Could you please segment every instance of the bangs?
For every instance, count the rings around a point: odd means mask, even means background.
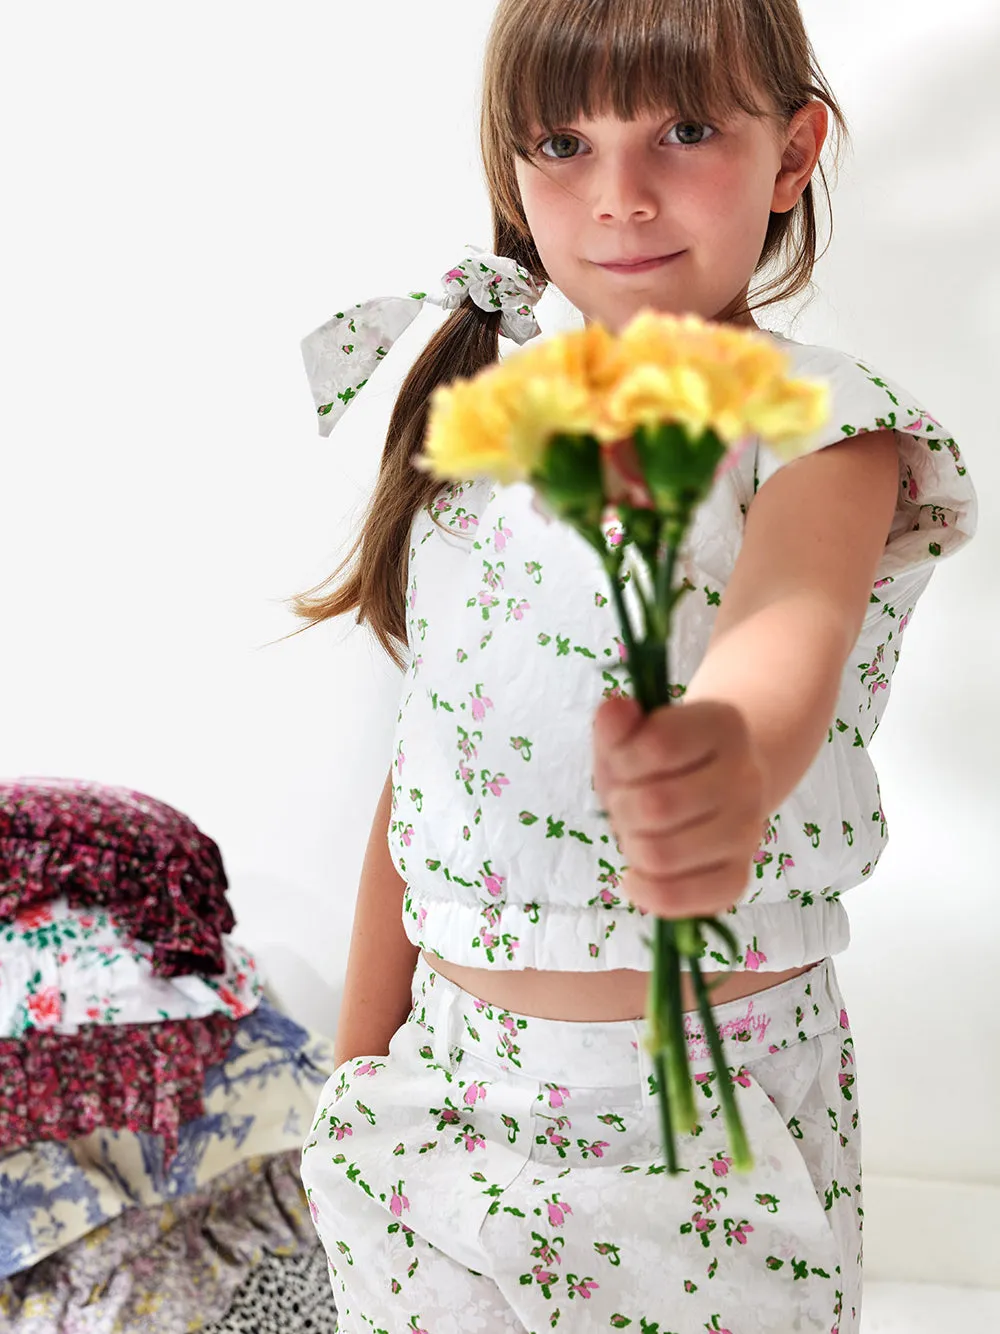
[[[592,120],[608,116],[631,122],[643,115],[673,115],[702,122],[725,122],[740,112],[759,118],[774,112],[761,105],[760,85],[766,86],[766,72],[753,69],[747,58],[755,43],[746,29],[743,7],[720,0],[678,0],[674,5],[651,5],[648,0],[595,0],[583,6],[576,0],[557,0],[544,6],[542,20],[534,24],[524,18],[533,8],[525,5],[519,20],[502,32],[498,64],[500,86],[491,90],[496,127],[519,156],[524,157],[534,126],[550,134],[581,117]]]

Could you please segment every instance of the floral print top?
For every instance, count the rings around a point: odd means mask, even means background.
[[[531,485],[475,478],[443,487],[432,503],[447,534],[433,524],[427,507],[417,512],[411,531],[406,611],[409,655],[393,742],[393,806],[387,839],[394,864],[406,882],[402,920],[411,943],[463,966],[578,971],[650,968],[652,922],[620,892],[626,864],[592,786],[592,720],[605,695],[632,693],[620,628],[603,565],[578,532],[535,511]],[[899,491],[896,511],[861,632],[846,663],[827,737],[800,783],[768,821],[742,898],[725,918],[741,946],[736,960],[710,935],[709,955],[720,968],[781,971],[837,954],[850,944],[849,919],[840,895],[870,878],[887,843],[888,831],[878,779],[867,748],[884,714],[906,627],[937,563],[966,545],[977,529],[977,496],[952,434],[909,391],[851,354],[772,335],[789,356],[789,373],[829,382],[832,412],[818,449],[865,431],[895,429],[899,446]],[[741,545],[746,515],[756,491],[782,464],[759,441],[715,487],[699,510],[679,552],[678,571],[692,586],[673,612],[668,662],[672,695],[680,698],[700,664]],[[628,551],[623,568],[624,596],[633,625],[642,624],[633,578],[644,577]],[[622,538],[614,509],[609,507],[603,526],[609,549]],[[789,645],[789,686],[794,689],[795,645]]]

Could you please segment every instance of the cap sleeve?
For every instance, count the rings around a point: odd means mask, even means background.
[[[951,555],[966,545],[976,533],[978,522],[978,499],[959,447],[949,431],[907,389],[846,353],[797,345],[792,352],[796,377],[826,379],[831,391],[831,413],[827,424],[810,441],[810,453],[864,432],[894,429],[899,449],[900,482],[896,510],[875,580],[891,578]],[[762,444],[757,451],[757,489],[782,466],[782,461]]]

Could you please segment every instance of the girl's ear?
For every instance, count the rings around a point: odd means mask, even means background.
[[[780,172],[776,179],[771,211],[779,213],[787,212],[794,208],[809,182],[820,158],[827,135],[829,123],[827,107],[821,100],[814,99],[794,115],[784,138]]]

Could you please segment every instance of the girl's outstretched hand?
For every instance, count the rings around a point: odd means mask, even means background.
[[[764,806],[764,777],[746,721],[738,708],[722,701],[702,700],[659,707],[646,716],[636,699],[621,696],[605,699],[593,718],[594,784],[626,860],[625,896],[640,908],[666,919],[719,915],[741,900],[747,890],[752,861],[762,839],[768,813]]]

